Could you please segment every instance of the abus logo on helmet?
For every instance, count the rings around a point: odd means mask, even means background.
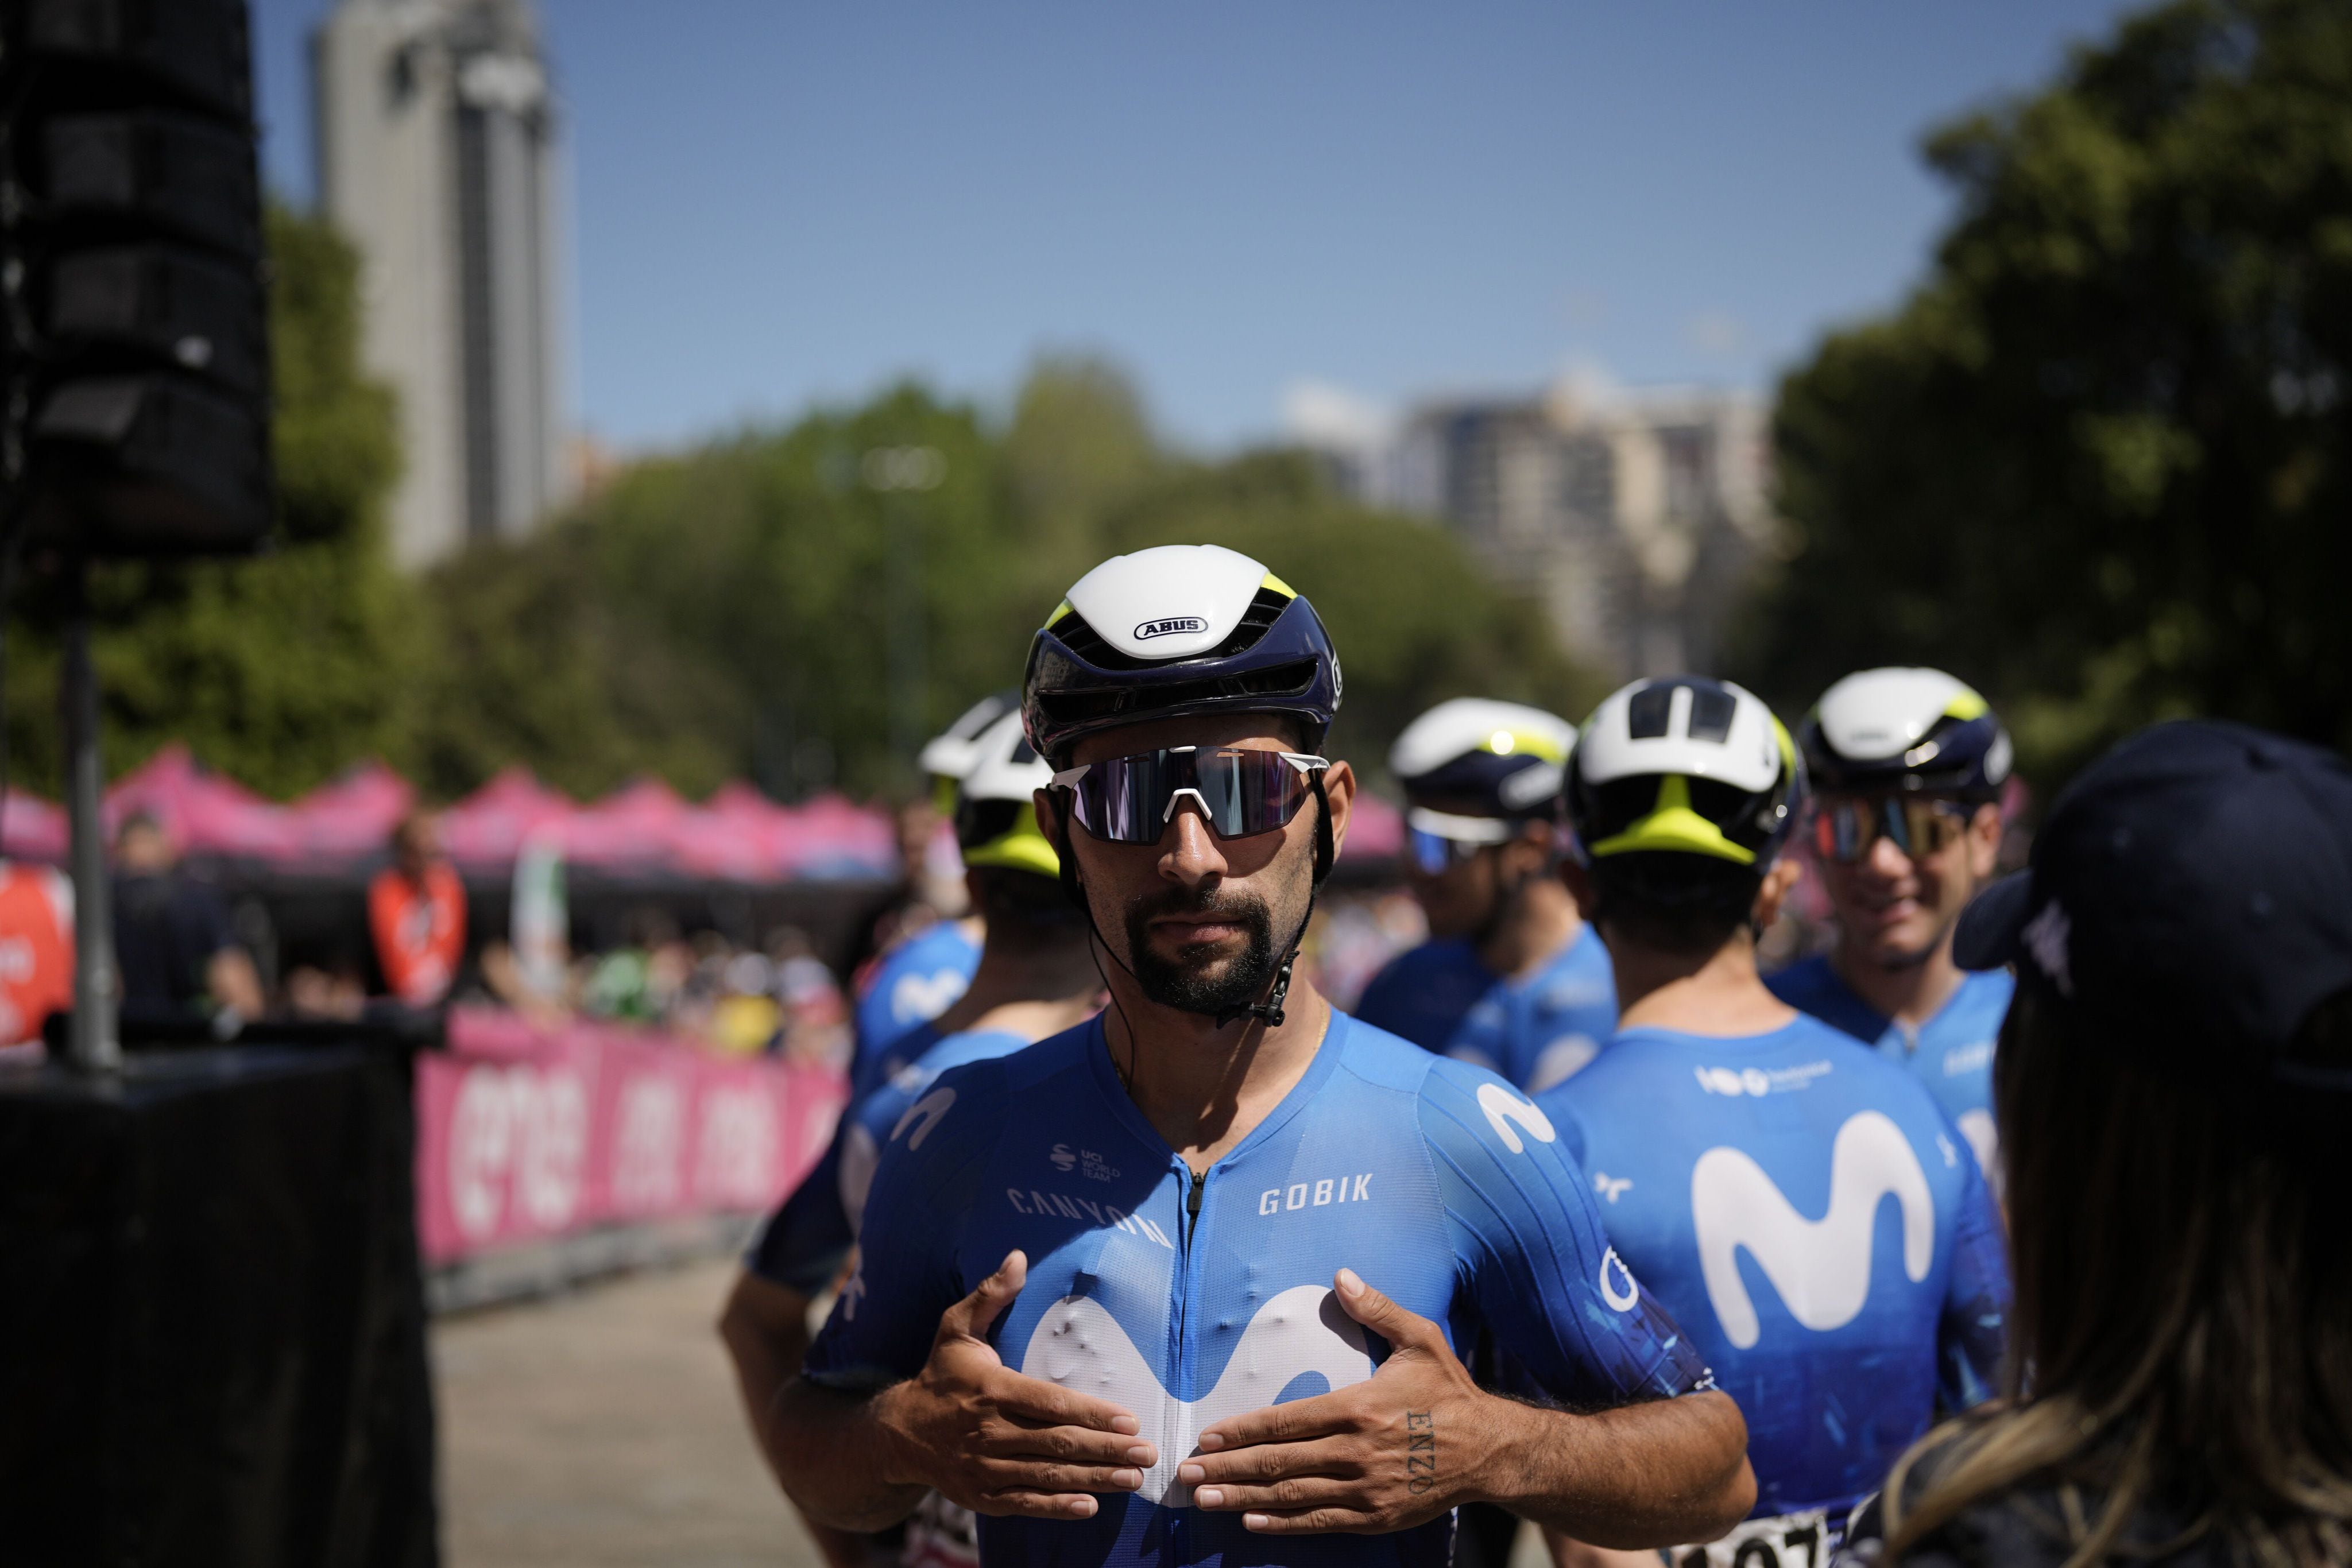
[[[1173,634],[1203,632],[1209,628],[1204,619],[1195,616],[1179,616],[1149,621],[1139,623],[1134,630],[1133,635],[1139,641]]]

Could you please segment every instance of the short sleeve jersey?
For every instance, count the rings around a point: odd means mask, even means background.
[[[1605,946],[1588,925],[1552,959],[1524,977],[1499,977],[1486,967],[1466,938],[1427,943],[1393,959],[1366,988],[1358,1016],[1430,1050],[1492,1070],[1530,1094],[1571,1076],[1591,1061],[1616,1028],[1617,1009],[1612,972]]]
[[[950,1068],[1025,1049],[1032,1043],[1027,1036],[1004,1030],[969,1030],[939,1040],[844,1114],[824,1155],[762,1228],[745,1258],[746,1267],[762,1278],[813,1296],[833,1281],[855,1244],[880,1148],[932,1082]]]
[[[2010,1287],[1999,1220],[1972,1152],[1916,1078],[1816,1019],[1805,1016],[1759,1037],[1716,1038],[1641,1027],[1621,1032],[1591,1069],[1538,1099],[1587,1175],[1614,1241],[1633,1270],[1681,1322],[1747,1417],[1760,1518],[1849,1506],[1879,1485],[1896,1458],[1942,1409],[1964,1408],[1985,1398],[2001,1352]]]
[[[1998,1138],[1992,1107],[1991,1073],[2000,1030],[2014,990],[2014,977],[2006,970],[1969,973],[1939,1010],[1916,1030],[1881,1015],[1845,984],[1825,956],[1800,962],[1767,978],[1766,984],[1780,1000],[1850,1035],[1915,1072],[1967,1137],[1987,1173],[1997,1172]]]
[[[938,1017],[963,995],[979,964],[980,947],[956,921],[942,920],[921,931],[887,954],[876,966],[867,987],[856,1001],[854,1015],[856,1053],[852,1069],[853,1094],[863,1096],[891,1074],[881,1066],[887,1050],[904,1033]],[[903,1065],[918,1052],[898,1055],[896,1064]]]
[[[1499,1080],[1335,1013],[1309,1069],[1276,1108],[1199,1182],[1132,1103],[1111,1066],[1098,1019],[1017,1053],[947,1071],[902,1115],[883,1149],[862,1232],[859,1266],[807,1357],[806,1375],[836,1387],[873,1389],[915,1374],[929,1354],[940,1315],[1019,1248],[1030,1258],[1027,1286],[992,1330],[998,1354],[1025,1375],[1093,1391],[1133,1411],[1160,1455],[1139,1493],[1110,1496],[1088,1521],[982,1521],[982,1554],[990,1563],[1102,1564],[1312,1563],[1444,1564],[1451,1552],[1449,1520],[1374,1538],[1251,1536],[1234,1514],[1198,1512],[1173,1474],[1203,1427],[1223,1417],[1363,1381],[1387,1349],[1341,1311],[1329,1285],[1343,1265],[1448,1332],[1459,1351],[1485,1328],[1554,1400],[1604,1406],[1707,1386],[1705,1363],[1611,1249],[1591,1186],[1540,1111]]]

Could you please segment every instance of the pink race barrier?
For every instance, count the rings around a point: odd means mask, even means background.
[[[841,1074],[767,1059],[724,1061],[656,1035],[587,1023],[544,1030],[512,1014],[462,1009],[450,1016],[450,1050],[422,1054],[417,1064],[419,1234],[426,1263],[438,1265],[505,1245],[561,1236],[593,1225],[724,1212],[756,1212],[774,1206],[823,1153],[847,1094]]]

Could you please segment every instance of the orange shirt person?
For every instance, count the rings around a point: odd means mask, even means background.
[[[0,1047],[37,1040],[49,1013],[70,1007],[74,970],[73,898],[71,885],[53,868],[0,861]]]
[[[454,982],[465,944],[467,911],[463,883],[442,852],[437,818],[418,812],[404,820],[392,836],[393,863],[376,876],[369,887],[369,923],[378,961],[391,994],[412,1007],[429,1007],[446,998]]]

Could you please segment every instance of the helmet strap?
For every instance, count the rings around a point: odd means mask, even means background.
[[[1215,1019],[1220,1027],[1248,1018],[1257,1018],[1272,1028],[1285,1023],[1286,998],[1292,982],[1294,967],[1313,915],[1320,889],[1335,864],[1336,855],[1328,799],[1319,772],[1310,775],[1310,785],[1318,804],[1318,820],[1313,869],[1308,904],[1263,1000],[1223,1011]]]

